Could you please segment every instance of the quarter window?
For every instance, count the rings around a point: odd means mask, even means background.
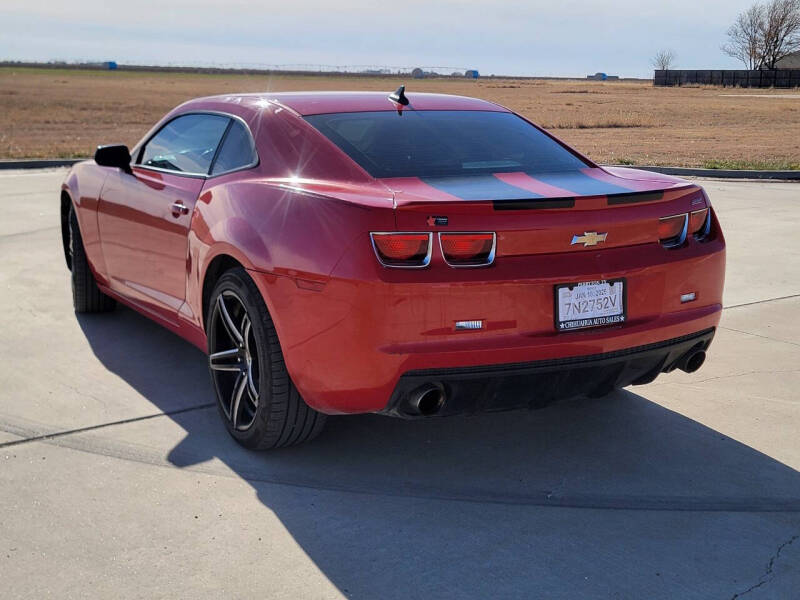
[[[154,136],[149,140],[143,149],[139,163],[144,166],[195,174],[207,174],[219,143],[230,121],[226,116],[205,114],[189,114],[177,118],[169,122]]]
[[[211,174],[214,175],[230,171],[251,165],[255,162],[255,151],[252,138],[243,124],[236,120],[233,120],[230,128],[223,141],[212,168]]]

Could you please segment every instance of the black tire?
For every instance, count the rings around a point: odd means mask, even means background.
[[[100,291],[90,267],[84,248],[76,214],[74,208],[70,207],[68,224],[69,228],[69,247],[71,271],[72,294],[75,313],[96,313],[113,311],[116,305],[116,301]]]
[[[235,268],[223,274],[214,287],[209,302],[206,327],[208,342],[209,368],[220,414],[231,436],[244,447],[259,450],[277,448],[305,442],[314,438],[322,431],[326,417],[308,406],[301,397],[287,371],[275,328],[259,290],[243,268]]]

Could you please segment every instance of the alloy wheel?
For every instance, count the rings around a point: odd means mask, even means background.
[[[241,299],[234,291],[224,290],[217,296],[211,319],[209,365],[220,405],[225,416],[234,430],[244,431],[250,428],[255,420],[259,397],[259,384],[260,378],[258,346],[256,342],[251,320]]]

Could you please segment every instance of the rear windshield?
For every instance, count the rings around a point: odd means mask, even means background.
[[[577,170],[589,166],[558,143],[521,118],[511,113],[480,111],[422,111],[406,110],[399,114],[395,111],[340,113],[305,116],[306,120],[347,154],[373,177],[436,177],[505,172],[551,172]]]

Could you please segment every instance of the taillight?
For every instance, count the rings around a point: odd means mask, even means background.
[[[495,253],[496,237],[493,232],[480,232],[478,233],[440,233],[439,236],[442,253],[445,260],[451,267],[469,267],[488,266],[493,262]]]
[[[710,210],[707,208],[690,213],[689,231],[699,240],[704,238],[710,233]]]
[[[430,263],[432,246],[432,233],[371,233],[372,245],[381,264],[388,267],[403,268],[421,268],[426,266]]]
[[[670,248],[676,247],[681,245],[686,241],[689,216],[686,212],[682,214],[660,218],[658,226],[658,235],[660,243],[665,247]]]

